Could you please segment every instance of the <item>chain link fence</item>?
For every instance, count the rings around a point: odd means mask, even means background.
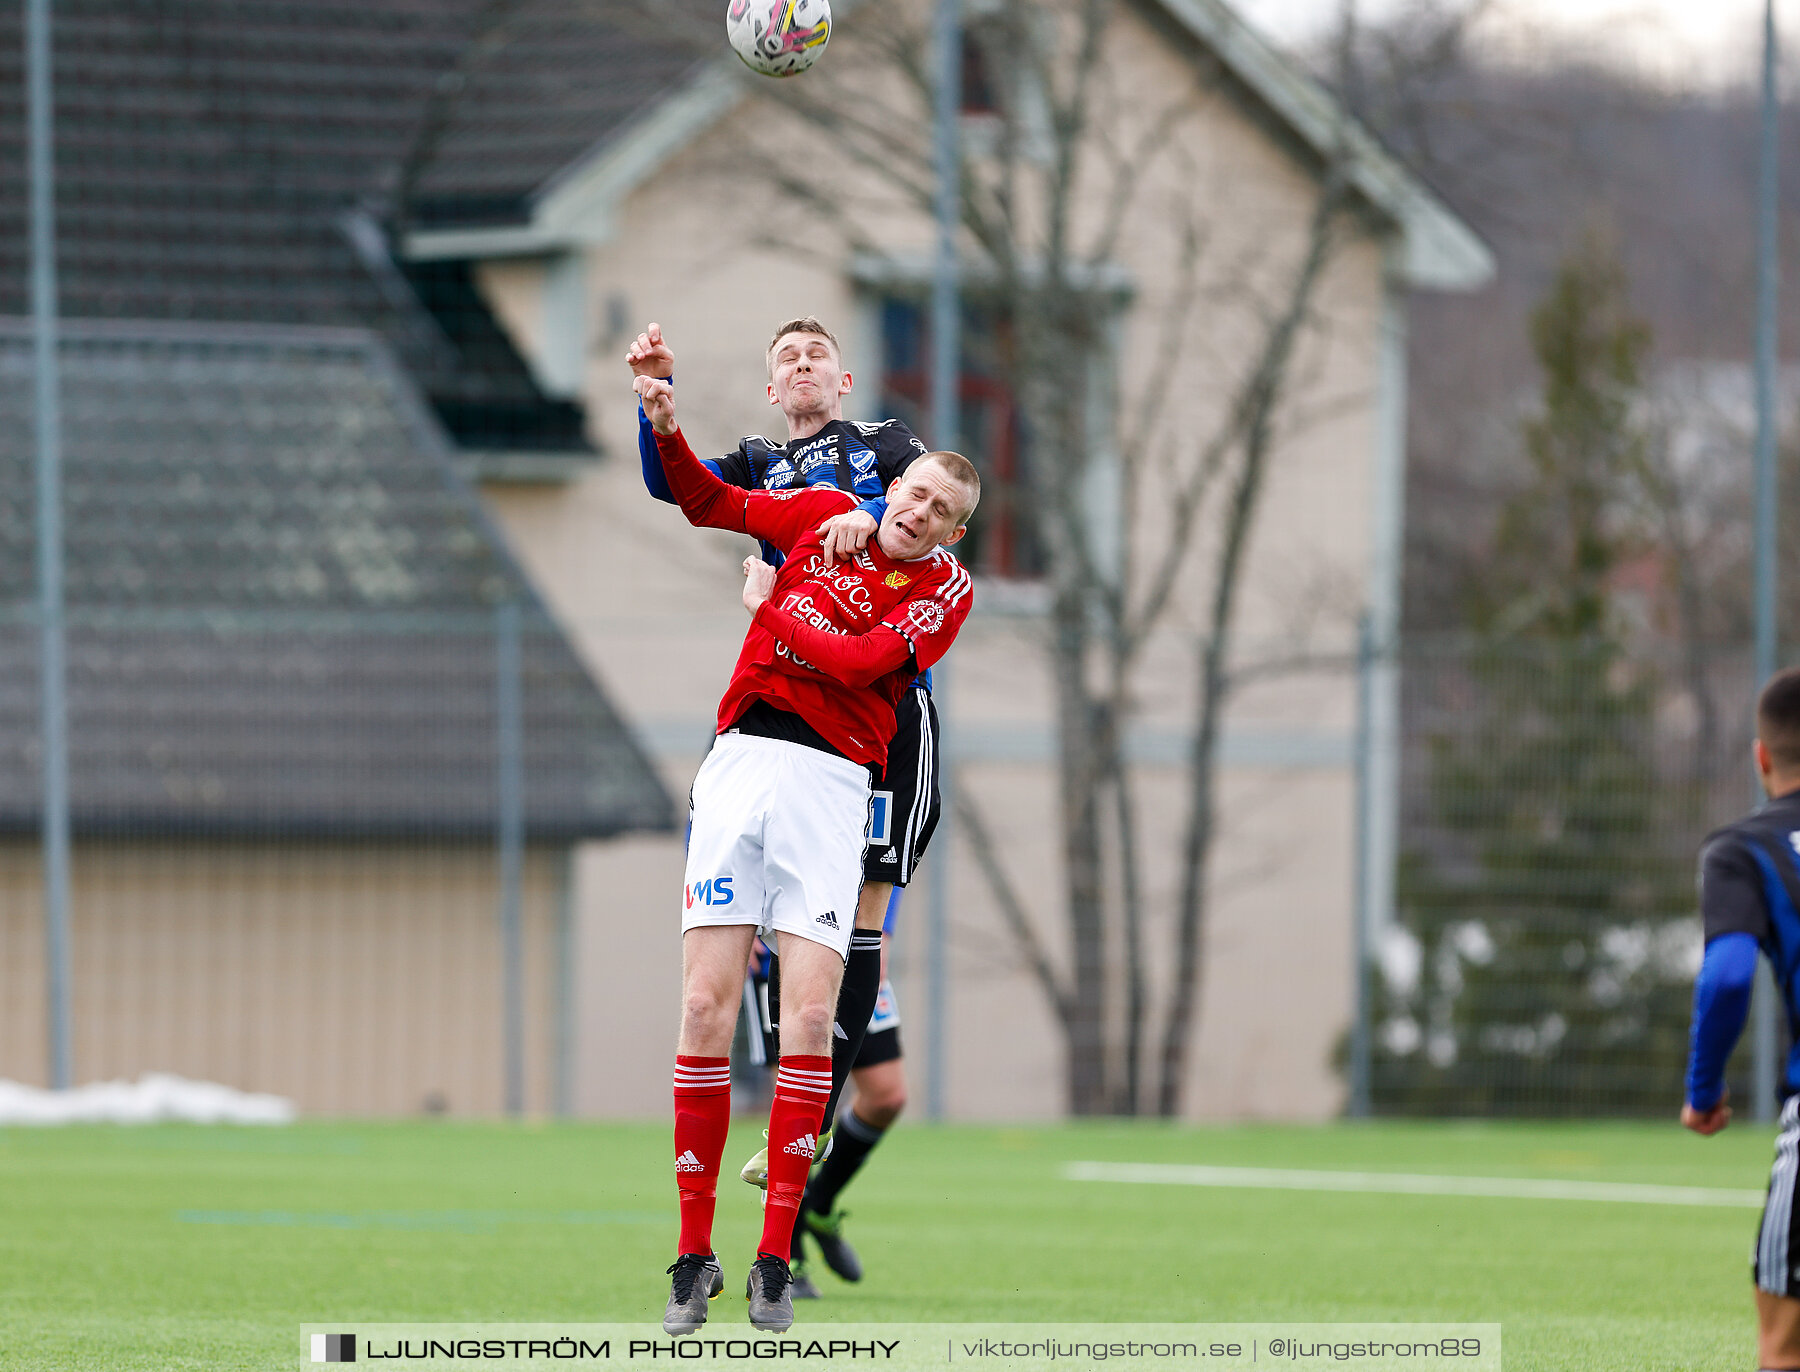
[[[1665,1115],[1679,1106],[1694,976],[1702,949],[1695,880],[1698,845],[1709,830],[1742,814],[1751,802],[1749,703],[1753,697],[1749,646],[1623,645],[1609,641],[1502,643],[1441,639],[1403,645],[1400,827],[1395,920],[1372,940],[1370,1103],[1379,1113],[1443,1115]],[[1732,1059],[1731,1089],[1748,1100],[1748,1045]]]
[[[35,623],[19,612],[0,623],[0,958],[0,1077],[42,1081],[54,994],[67,997],[76,1080],[116,1079],[156,1070],[280,1093],[317,1112],[344,1113],[567,1111],[571,1100],[571,851],[581,840],[668,818],[653,783],[634,796],[620,781],[648,781],[642,760],[553,622],[510,604],[485,612],[317,614],[265,611],[70,610],[67,644],[68,786],[72,847],[66,985],[46,959]]]
[[[480,288],[471,258],[406,252],[406,236],[541,176],[594,137],[596,83],[571,85],[571,123],[530,119],[532,157],[469,155],[533,62],[470,79],[465,55],[495,34],[493,6],[200,4],[32,3],[0,15],[0,48],[16,58],[0,107],[0,136],[16,153],[0,176],[0,768],[0,1074],[33,1084],[72,1084],[160,1070],[293,1097],[304,1110],[340,1113],[551,1111],[571,1105],[571,859],[583,840],[672,827],[675,808],[648,760],[515,561],[471,479],[566,480],[597,458],[572,381],[533,370]],[[533,27],[505,36],[591,72],[607,28],[577,24],[586,47]]]

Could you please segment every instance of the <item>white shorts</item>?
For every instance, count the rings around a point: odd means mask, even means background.
[[[696,777],[690,797],[690,832],[683,897],[682,930],[708,925],[755,925],[762,934],[784,931],[834,948],[841,957],[847,955],[860,893],[870,814],[871,784],[867,769],[852,761],[805,745],[753,735],[729,733],[718,736]]]

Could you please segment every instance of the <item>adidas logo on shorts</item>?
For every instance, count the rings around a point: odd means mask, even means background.
[[[829,911],[816,917],[816,922],[833,929],[838,929],[840,926],[836,915],[834,911]]]
[[[789,1143],[782,1151],[787,1154],[791,1154],[803,1156],[811,1161],[817,1151],[816,1139],[809,1133]]]
[[[705,1166],[690,1149],[685,1151],[677,1158],[675,1168],[676,1172],[705,1172]]]
[[[879,860],[883,863],[896,863],[898,859],[896,847],[889,847],[881,856]]]

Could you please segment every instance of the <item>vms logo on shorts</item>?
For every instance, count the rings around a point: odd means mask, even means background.
[[[709,879],[684,887],[685,907],[691,909],[697,901],[710,907],[729,905],[735,897],[732,888],[733,876],[726,875]]]
[[[894,799],[892,790],[874,790],[871,794],[871,807],[868,846],[874,846],[891,843],[891,821]]]

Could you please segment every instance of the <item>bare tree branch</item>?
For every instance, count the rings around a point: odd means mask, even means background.
[[[1024,905],[1004,868],[984,815],[964,786],[955,791],[956,814],[997,907],[1006,926],[1057,1014],[1066,1023],[1072,1016],[1071,1000],[1026,914]]]
[[[1311,307],[1312,295],[1336,244],[1336,225],[1348,194],[1341,161],[1328,166],[1310,227],[1306,256],[1293,281],[1287,311],[1271,335],[1243,401],[1244,455],[1227,509],[1208,630],[1201,646],[1195,726],[1189,776],[1189,817],[1183,842],[1181,895],[1177,913],[1175,980],[1162,1047],[1158,1089],[1158,1113],[1171,1117],[1178,1109],[1202,972],[1201,935],[1206,916],[1205,888],[1216,821],[1217,736],[1226,698],[1226,665],[1238,588],[1253,515],[1266,467],[1273,421],[1299,330]]]

